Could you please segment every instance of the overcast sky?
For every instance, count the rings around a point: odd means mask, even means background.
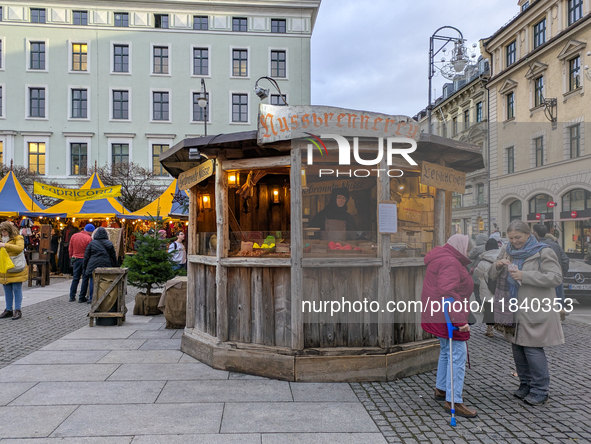
[[[439,27],[447,25],[457,27],[463,34],[469,47],[480,39],[490,36],[519,12],[516,0],[489,0],[485,1],[447,0],[322,0],[312,39],[312,105],[325,105],[412,116],[427,106],[428,97],[428,60],[429,38]],[[432,80],[437,96],[441,95],[444,79],[439,74]],[[446,35],[453,35],[452,29]]]

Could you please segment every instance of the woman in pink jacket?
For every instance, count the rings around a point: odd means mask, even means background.
[[[449,345],[447,326],[444,312],[442,308],[442,300],[450,297],[462,304],[462,309],[450,307],[448,311],[453,325],[460,329],[453,332],[453,358],[454,393],[455,411],[457,415],[470,418],[477,416],[477,411],[469,408],[463,404],[462,394],[467,354],[467,346],[466,342],[470,337],[470,327],[468,323],[469,310],[465,309],[473,290],[473,279],[465,267],[472,262],[468,257],[471,241],[467,235],[456,234],[451,237],[444,246],[434,248],[424,257],[427,268],[423,286],[422,296],[423,310],[421,327],[427,332],[439,337],[441,346],[438,367],[435,392],[434,396],[436,400],[446,401],[444,407],[447,412],[451,411],[451,389]]]

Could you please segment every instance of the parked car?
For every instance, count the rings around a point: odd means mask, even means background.
[[[582,305],[591,305],[591,265],[586,264],[582,259],[570,259],[569,269],[564,279],[563,284],[565,292],[565,297],[575,299]]]

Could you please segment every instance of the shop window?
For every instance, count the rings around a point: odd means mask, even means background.
[[[547,205],[548,202],[552,201],[552,197],[546,194],[539,194],[530,199],[529,204],[529,213],[534,214],[541,213],[546,213],[550,210]]]
[[[575,189],[565,194],[562,198],[562,210],[566,212],[569,211],[582,211],[586,210],[591,209],[591,192],[583,189]]]
[[[514,220],[522,220],[522,205],[521,201],[517,200],[515,201],[509,205],[509,222],[511,222]]]

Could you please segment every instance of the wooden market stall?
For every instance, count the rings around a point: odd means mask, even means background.
[[[243,372],[292,381],[385,381],[435,368],[438,356],[439,343],[420,329],[420,314],[410,304],[420,300],[425,269],[423,257],[433,246],[443,244],[451,229],[451,190],[463,192],[465,173],[484,167],[481,150],[476,146],[418,132],[418,123],[407,117],[315,106],[276,107],[261,105],[258,130],[184,140],[161,155],[160,162],[179,182],[179,188],[189,190],[189,224],[187,318],[181,350],[215,368]],[[331,316],[330,310],[335,300],[354,307]],[[390,303],[401,308],[397,311],[382,310]],[[316,308],[329,306],[322,314]]]

